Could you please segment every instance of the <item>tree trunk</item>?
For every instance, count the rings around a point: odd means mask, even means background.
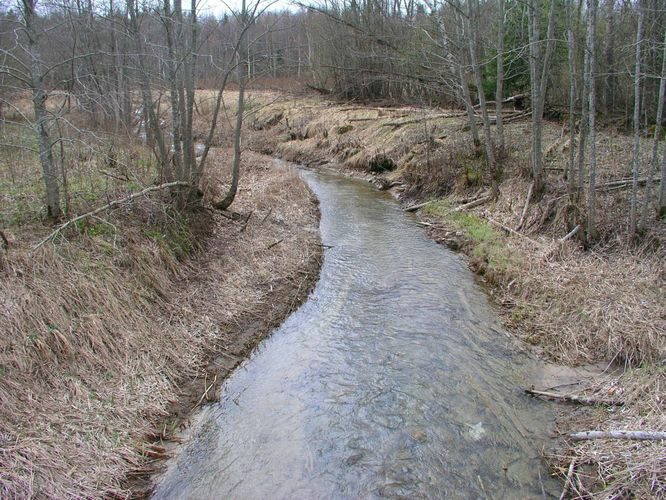
[[[634,147],[632,167],[632,175],[633,181],[631,195],[631,202],[629,228],[629,237],[634,238],[637,228],[637,197],[639,170],[640,150],[640,122],[641,98],[640,94],[641,80],[641,52],[644,22],[644,10],[642,1],[640,0],[637,7],[639,12],[635,53],[634,97],[634,111],[633,115],[634,131]]]
[[[503,123],[502,110],[503,95],[504,75],[504,20],[505,0],[498,0],[498,30],[497,53],[497,72],[496,93],[495,97],[496,103],[496,128],[498,143],[500,150],[504,150],[505,144]]]
[[[596,27],[597,5],[598,0],[588,0],[588,11],[587,50],[589,54],[589,131],[590,147],[589,170],[588,196],[587,231],[588,238],[596,239],[596,171],[596,84],[595,80],[596,46]]]
[[[62,215],[57,171],[53,158],[52,148],[48,127],[49,118],[46,106],[47,94],[44,88],[43,76],[41,70],[41,57],[38,46],[39,35],[35,26],[36,11],[35,13],[36,0],[23,0],[24,27],[28,40],[28,48],[31,85],[33,108],[35,114],[33,128],[38,137],[39,149],[39,155],[43,179],[45,184],[47,200],[47,216],[52,219],[59,219]]]
[[[640,226],[642,229],[646,228],[650,201],[652,196],[652,180],[656,173],[659,161],[658,149],[661,132],[661,126],[663,118],[664,100],[664,94],[666,90],[666,30],[664,30],[664,47],[662,50],[662,64],[658,99],[657,114],[655,124],[652,157],[650,172],[648,176],[648,183],[646,187],[642,211]]]
[[[241,60],[248,52],[245,33],[246,29],[250,20],[247,10],[245,0],[243,0],[240,17],[241,23],[241,32],[239,42],[238,56],[240,60],[237,69],[238,81],[239,91],[238,89],[237,112],[236,123],[234,133],[234,153],[232,169],[232,177],[230,186],[223,200],[214,205],[216,209],[225,210],[233,203],[237,192],[240,172],[241,150],[241,134],[243,122],[244,106],[244,95],[247,78],[247,66],[250,62]]]
[[[616,34],[614,7],[615,7],[615,0],[606,0],[607,19],[607,26],[605,38],[604,53],[604,63],[606,72],[603,99],[603,112],[607,117],[613,108],[614,104],[615,84],[614,55],[615,38]]]
[[[477,35],[478,37],[478,7],[475,0],[469,0],[469,19],[470,27],[468,39],[473,72],[475,77],[480,109],[481,109],[485,137],[484,142],[486,152],[486,156],[491,177],[491,186],[493,199],[499,197],[499,176],[496,163],[494,142],[491,134],[490,123],[483,86],[481,68],[479,61]]]
[[[150,142],[155,142],[157,146],[156,154],[161,167],[161,175],[162,179],[172,180],[169,170],[168,159],[169,152],[168,152],[158,118],[153,105],[152,92],[146,64],[143,40],[139,28],[137,6],[135,0],[128,0],[127,4],[129,13],[130,23],[130,35],[134,42],[136,53],[143,109],[147,122],[146,135]]]

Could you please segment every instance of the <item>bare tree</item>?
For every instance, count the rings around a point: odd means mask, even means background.
[[[482,114],[482,119],[484,130],[484,142],[487,162],[491,178],[491,186],[493,199],[499,197],[499,190],[497,164],[495,154],[495,147],[491,132],[490,122],[482,81],[481,65],[479,60],[478,37],[479,24],[478,23],[478,6],[475,0],[468,0],[468,14],[469,32],[468,36],[470,55],[472,65],[472,69],[475,79],[480,109]]]
[[[248,61],[241,60],[248,52],[248,45],[245,34],[245,31],[249,25],[252,16],[248,11],[246,4],[246,0],[243,0],[241,11],[238,17],[241,29],[238,54],[239,61],[237,66],[238,88],[236,124],[234,132],[234,151],[231,183],[224,198],[214,206],[217,208],[223,210],[227,209],[233,202],[237,193],[240,172],[241,150],[241,133],[243,121],[244,107],[244,96],[247,79],[247,67]]]
[[[498,0],[498,28],[497,51],[497,61],[496,92],[495,96],[496,104],[496,129],[498,140],[499,149],[504,151],[505,143],[502,112],[503,112],[502,105],[504,97],[504,61],[505,13],[505,0]]]
[[[653,141],[653,147],[650,171],[648,177],[643,204],[641,217],[640,228],[646,228],[649,209],[649,205],[652,197],[652,182],[657,171],[659,161],[658,148],[662,129],[662,125],[664,106],[664,95],[666,91],[666,28],[663,37],[662,60],[660,83],[658,93],[658,102]],[[662,179],[662,193],[663,189],[663,177]]]
[[[537,197],[541,195],[545,187],[545,180],[543,170],[542,130],[543,126],[543,115],[549,70],[549,63],[554,44],[555,0],[551,0],[546,38],[546,49],[542,51],[542,42],[540,32],[540,0],[530,0],[528,4],[528,18],[530,57],[530,82],[532,106],[532,174],[534,182],[533,192]]]
[[[57,169],[53,158],[51,138],[49,132],[49,119],[46,104],[48,94],[45,88],[43,79],[45,75],[43,64],[39,50],[40,29],[36,26],[37,20],[37,0],[22,0],[23,26],[27,39],[27,51],[29,58],[29,81],[27,81],[32,93],[33,110],[35,115],[33,126],[38,137],[39,149],[39,155],[43,178],[46,189],[48,216],[53,219],[58,219],[62,216]]]
[[[589,167],[587,224],[587,235],[589,239],[596,239],[596,139],[596,86],[595,77],[596,71],[595,67],[596,63],[596,30],[597,4],[598,0],[588,0],[587,38],[586,49],[589,59],[589,97],[588,101],[589,109],[589,127],[590,149]]]
[[[644,33],[644,19],[645,11],[642,0],[639,0],[638,7],[638,23],[636,35],[635,56],[634,91],[634,112],[633,116],[634,130],[634,148],[632,166],[632,185],[630,207],[629,236],[634,238],[637,228],[637,206],[638,202],[637,198],[640,154],[640,122],[641,100],[641,70],[642,48],[642,41]]]

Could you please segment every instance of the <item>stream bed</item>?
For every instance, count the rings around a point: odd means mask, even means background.
[[[554,417],[547,406],[522,394],[538,374],[540,363],[525,353],[503,330],[484,293],[461,257],[426,238],[413,215],[403,213],[395,199],[364,182],[325,172],[303,171],[302,175],[321,201],[321,238],[326,249],[320,279],[310,298],[279,327],[224,383],[220,402],[203,408],[189,432],[191,437],[168,465],[154,492],[154,498],[166,499],[463,498],[557,498],[561,489],[559,481],[551,478],[540,454]]]

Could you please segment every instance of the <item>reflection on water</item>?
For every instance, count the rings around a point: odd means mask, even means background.
[[[404,214],[389,194],[377,192],[367,184],[326,173],[302,173],[321,201],[321,229],[323,243],[328,246],[319,284],[308,301],[284,323],[224,385],[221,402],[206,408],[193,431],[194,437],[173,462],[155,490],[155,498],[446,498],[539,498],[559,491],[558,483],[549,478],[539,455],[551,417],[542,405],[522,395],[521,388],[529,384],[537,363],[516,351],[514,343],[502,333],[484,295],[459,257],[425,238],[412,217]]]

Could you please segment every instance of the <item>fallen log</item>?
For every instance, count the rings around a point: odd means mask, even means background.
[[[542,248],[543,244],[503,224],[489,217],[483,217],[487,220],[492,224],[502,229],[510,234],[523,238],[532,243],[536,246]]]
[[[458,212],[472,208],[483,204],[491,200],[493,196],[487,195],[489,196],[484,196],[477,199],[471,201],[462,205],[460,205],[453,210],[454,212]]]
[[[382,127],[386,126],[390,126],[396,128],[396,129],[402,126],[415,123],[419,123],[424,121],[437,119],[448,118],[454,118],[461,117],[465,115],[465,113],[455,113],[453,114],[443,114],[435,115],[413,119],[396,122],[391,122],[385,123],[381,125]]]
[[[414,212],[434,202],[431,200],[426,202],[415,205],[410,206],[403,209],[404,212]]]
[[[610,439],[639,440],[666,440],[666,432],[650,431],[613,430],[611,431],[587,431],[574,433],[570,435],[570,439],[577,440]]]
[[[629,187],[633,185],[633,179],[629,178],[627,179],[621,179],[607,182],[596,186],[594,190],[601,190],[613,188],[622,188]],[[637,181],[638,186],[642,186],[647,184],[649,182],[660,182],[660,179],[656,178],[652,179],[644,178],[639,178]]]
[[[613,400],[604,400],[582,396],[561,394],[531,389],[525,389],[525,393],[534,396],[544,397],[550,399],[559,400],[578,404],[594,406],[621,406],[625,403],[621,401]]]

